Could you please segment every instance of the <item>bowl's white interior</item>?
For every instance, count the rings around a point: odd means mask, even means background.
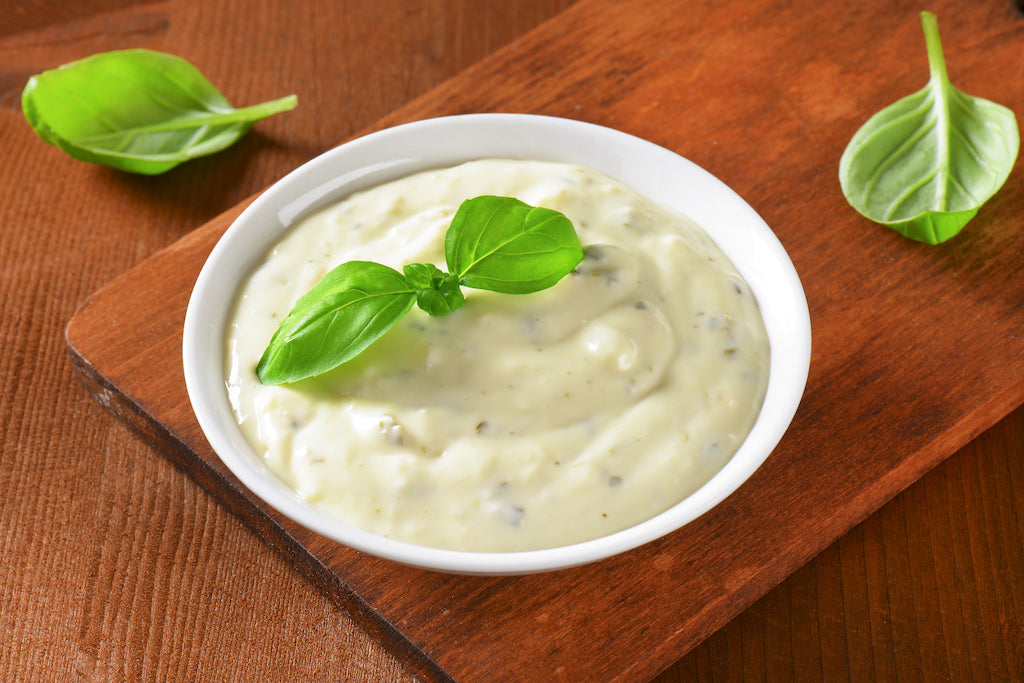
[[[437,570],[476,574],[510,574],[552,570],[597,560],[635,547],[666,534],[706,512],[740,486],[768,456],[788,426],[804,391],[810,356],[810,324],[805,296],[791,261],[770,228],[737,194],[701,168],[662,147],[614,130],[566,119],[516,114],[478,114],[431,119],[388,129],[350,142],[307,162],[267,190],[235,221],[215,247],[197,280],[186,314],[183,342],[183,359],[187,390],[198,420],[213,449],[235,475],[260,498],[300,524],[351,547],[397,561]],[[639,525],[599,539],[560,548],[510,553],[475,553],[433,549],[390,540],[344,524],[310,506],[272,474],[243,437],[234,420],[224,388],[223,333],[238,284],[261,259],[268,248],[300,215],[352,192],[426,168],[451,166],[470,159],[490,157],[567,161],[594,168],[689,216],[703,227],[740,270],[761,306],[771,346],[770,376],[763,409],[749,436],[730,462],[700,490],[667,511]]]

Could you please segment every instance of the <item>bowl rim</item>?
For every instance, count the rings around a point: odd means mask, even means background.
[[[622,131],[572,119],[530,114],[482,113],[429,118],[384,129],[351,140],[304,163],[265,190],[233,221],[210,253],[196,281],[187,306],[182,337],[182,361],[187,392],[198,423],[218,458],[255,496],[300,525],[354,549],[397,562],[443,572],[484,575],[526,574],[572,567],[620,554],[675,531],[707,512],[739,488],[769,456],[789,426],[803,395],[810,364],[811,332],[807,299],[792,261],[770,227],[739,195],[704,169],[668,149]],[[566,161],[594,168],[697,221],[731,259],[757,298],[769,333],[770,355],[769,378],[764,403],[751,431],[729,462],[699,489],[669,509],[641,523],[603,537],[560,547],[511,552],[474,552],[433,548],[387,538],[342,522],[310,506],[273,474],[242,436],[229,405],[223,379],[223,340],[227,316],[241,277],[253,269],[274,240],[304,214],[355,191],[423,169],[450,166],[473,159],[498,157]]]

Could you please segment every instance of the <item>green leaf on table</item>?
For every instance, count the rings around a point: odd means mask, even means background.
[[[356,356],[390,329],[410,310],[417,297],[401,273],[385,265],[366,261],[348,261],[335,268],[299,299],[273,335],[256,368],[257,375],[263,384],[277,384],[293,382],[321,374]]]
[[[259,119],[294,108],[298,101],[294,95],[237,110],[192,64],[176,56],[144,49],[132,49],[97,54],[30,77],[21,97],[24,116],[41,139],[79,160],[104,164],[129,172],[153,175],[162,173],[187,160],[219,151],[235,143]]]
[[[512,294],[531,293],[550,287],[576,267],[583,260],[583,249],[570,220],[561,213],[547,208],[535,207],[511,197],[481,196],[464,201],[453,218],[445,238],[445,252],[448,269],[464,286]]]
[[[866,218],[889,227],[910,238],[935,245],[955,236],[1005,182],[1018,155],[1019,133],[1014,113],[1002,105],[964,94],[949,82],[935,15],[924,11],[921,15],[931,75],[926,87],[873,115],[853,137],[840,159],[839,180],[848,202]]]

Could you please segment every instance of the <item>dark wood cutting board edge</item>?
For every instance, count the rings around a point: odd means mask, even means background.
[[[1024,297],[1012,287],[1024,245],[1018,209],[1024,195],[1019,173],[951,247],[922,247],[866,223],[846,207],[834,183],[834,165],[844,143],[866,114],[888,103],[890,92],[867,86],[863,70],[877,77],[886,70],[866,58],[884,47],[888,63],[915,63],[916,16],[896,18],[886,2],[851,7],[840,31],[826,36],[818,29],[828,12],[814,3],[761,2],[745,24],[725,8],[696,3],[684,18],[665,2],[646,2],[646,14],[619,4],[584,0],[558,18],[374,126],[467,111],[524,111],[573,117],[610,125],[666,145],[715,173],[759,210],[787,247],[808,290],[815,344],[807,392],[793,424],[776,451],[748,483],[713,511],[666,538],[597,565],[532,577],[457,580],[372,559],[299,529],[265,507],[228,475],[206,444],[183,395],[180,362],[181,318],[195,272],[236,211],[230,211],[136,267],[88,299],[67,326],[68,349],[77,372],[97,399],[204,487],[423,678],[490,679],[511,672],[552,678],[631,679],[651,676],[672,662],[938,463],[1024,402]],[[939,15],[958,13],[962,29],[943,32],[947,46],[965,42],[970,31],[985,39],[985,60],[960,52],[959,70],[1014,108],[1024,106],[1023,85],[1001,82],[987,65],[1020,59],[1020,18],[1000,16],[992,7],[937,2]],[[786,76],[787,92],[751,89],[744,62],[770,58]],[[712,91],[729,106],[714,116],[658,95]],[[727,54],[736,63],[722,71],[712,59],[680,74],[667,67],[692,56],[689,45]],[[114,313],[139,327],[125,338],[106,321]],[[801,201],[787,201],[789,187],[807,188]],[[906,39],[906,46],[886,42],[886,31]],[[154,286],[151,270],[174,276]],[[814,145],[792,146],[818,130]],[[551,64],[560,64],[562,78],[551,80]],[[808,121],[793,117],[793,98]],[[503,83],[504,88],[480,89],[480,82]],[[750,40],[761,30],[768,42]],[[1013,31],[1001,19],[1018,20]]]
[[[313,555],[296,535],[296,525],[267,506],[241,483],[221,462],[205,442],[199,447],[156,418],[149,410],[131,397],[80,352],[74,340],[90,334],[79,329],[96,324],[96,312],[93,308],[98,302],[123,299],[125,292],[137,291],[133,276],[148,276],[153,263],[186,253],[208,253],[210,247],[202,237],[213,232],[218,236],[258,194],[245,200],[171,246],[141,263],[92,295],[76,311],[66,328],[66,345],[73,370],[83,386],[99,403],[222,504],[261,540],[277,552],[308,581],[316,587],[374,638],[415,676],[426,681],[449,681],[453,680],[396,628],[346,584],[341,577]],[[99,312],[98,320],[106,320],[106,312]],[[179,363],[179,378],[183,385],[184,380]]]
[[[268,508],[225,469],[219,470],[201,457],[171,430],[154,418],[117,388],[69,343],[69,355],[76,375],[84,388],[118,419],[188,476],[224,506],[262,541],[277,552],[308,581],[316,587],[374,638],[412,674],[424,681],[449,681],[453,680],[387,620],[378,613],[317,558],[308,553],[300,540],[286,528],[287,521],[274,516]]]

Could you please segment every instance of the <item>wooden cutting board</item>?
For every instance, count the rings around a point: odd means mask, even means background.
[[[792,426],[765,465],[734,495],[688,527],[637,550],[590,566],[530,577],[469,578],[422,571],[366,556],[300,528],[264,506],[231,476],[206,443],[188,406],[180,360],[182,321],[191,287],[212,245],[243,207],[236,207],[128,272],[87,300],[66,329],[70,356],[88,390],[230,509],[426,680],[616,680],[649,678],[678,658],[917,478],[1024,402],[1024,179],[1018,170],[961,235],[938,248],[917,244],[864,220],[844,202],[837,180],[838,160],[848,140],[871,113],[925,85],[928,70],[916,4],[874,0],[840,6],[809,0],[752,0],[745,3],[584,0],[556,19],[380,122],[376,128],[429,116],[478,111],[519,111],[572,117],[618,128],[673,149],[711,171],[745,197],[777,233],[795,263],[809,296],[814,342],[808,389]],[[935,1],[951,79],[962,89],[1024,112],[1024,19],[1009,0]]]

